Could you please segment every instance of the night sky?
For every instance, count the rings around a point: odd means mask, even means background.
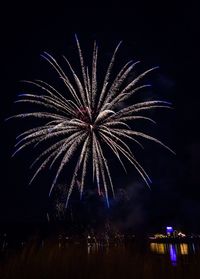
[[[77,32],[84,54],[88,57],[95,38],[99,42],[99,60],[104,59],[107,63],[118,41],[123,40],[123,45],[116,61],[120,63],[126,62],[128,58],[142,61],[142,67],[146,68],[159,65],[160,69],[148,77],[148,81],[152,82],[153,90],[149,95],[172,102],[174,109],[170,110],[156,111],[153,115],[158,124],[156,129],[147,127],[146,131],[158,137],[176,152],[176,157],[154,144],[146,142],[144,151],[136,150],[137,158],[146,169],[153,181],[151,191],[145,186],[138,175],[133,169],[129,168],[129,174],[126,178],[123,173],[113,179],[117,181],[117,187],[125,187],[130,199],[124,204],[113,203],[113,208],[107,213],[108,209],[102,210],[105,214],[111,214],[120,228],[132,226],[138,228],[144,228],[149,231],[162,228],[167,225],[173,225],[188,231],[200,231],[200,184],[199,167],[200,163],[199,112],[200,97],[199,86],[199,65],[197,61],[199,56],[199,49],[197,43],[200,34],[196,6],[164,6],[156,7],[135,5],[131,8],[120,6],[94,9],[90,8],[70,8],[67,4],[55,7],[27,6],[19,5],[12,8],[8,5],[2,8],[0,20],[1,48],[1,76],[0,127],[1,131],[0,144],[1,157],[0,212],[0,226],[7,224],[29,224],[45,221],[48,204],[48,191],[53,176],[47,172],[40,176],[32,186],[27,186],[32,173],[29,167],[34,158],[32,150],[21,152],[15,158],[11,158],[17,134],[28,127],[28,122],[18,121],[5,122],[4,119],[15,113],[17,109],[17,105],[13,103],[17,95],[26,89],[19,81],[23,79],[31,80],[38,78],[55,82],[57,77],[46,62],[41,59],[40,54],[44,51],[48,51],[61,61],[63,54],[72,59],[74,66],[79,66],[74,36]],[[148,94],[143,97],[149,98]]]

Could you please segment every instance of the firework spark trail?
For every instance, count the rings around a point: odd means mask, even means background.
[[[144,148],[137,138],[143,138],[159,144],[168,150],[174,153],[171,149],[157,139],[142,132],[132,130],[130,124],[134,121],[148,121],[155,124],[154,120],[141,113],[157,108],[171,108],[170,103],[158,100],[148,101],[133,104],[126,106],[124,102],[131,98],[136,92],[138,95],[141,90],[150,87],[150,84],[137,85],[144,77],[159,67],[154,67],[145,71],[129,82],[127,80],[139,62],[128,61],[111,81],[111,74],[121,42],[116,47],[109,63],[102,86],[97,79],[97,73],[98,47],[96,42],[94,42],[92,57],[92,64],[91,69],[85,64],[81,48],[76,35],[76,42],[79,56],[82,78],[78,76],[67,58],[63,56],[64,60],[67,64],[71,74],[70,79],[55,59],[45,51],[41,56],[52,66],[67,89],[69,93],[65,92],[60,92],[51,85],[46,82],[41,80],[29,81],[23,81],[35,87],[40,92],[29,94],[20,94],[16,103],[27,103],[38,106],[43,107],[45,111],[39,111],[15,115],[8,118],[37,118],[47,121],[43,125],[28,130],[20,134],[17,138],[16,150],[13,155],[31,144],[35,147],[42,143],[50,144],[34,161],[31,166],[32,167],[40,163],[30,182],[31,183],[35,178],[48,164],[50,169],[55,162],[60,160],[56,175],[50,189],[49,193],[50,195],[63,169],[72,158],[76,152],[80,152],[75,166],[74,172],[71,178],[71,183],[66,187],[68,190],[66,205],[67,206],[76,181],[80,180],[80,196],[82,197],[85,184],[85,180],[88,168],[92,165],[93,183],[96,182],[99,195],[103,194],[109,208],[109,190],[114,195],[114,189],[111,172],[109,166],[109,161],[104,150],[104,144],[108,147],[126,171],[123,159],[125,159],[133,165],[148,186],[150,186],[151,181],[148,175],[133,154],[127,140],[135,141],[140,147]],[[119,104],[123,102],[123,106],[119,109]]]

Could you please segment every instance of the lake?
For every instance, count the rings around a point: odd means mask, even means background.
[[[100,245],[95,244],[89,245],[77,243],[71,244],[50,240],[38,243],[33,240],[17,248],[8,248],[1,252],[0,257],[0,278],[5,279],[15,278],[25,279],[23,278],[32,279],[65,278],[69,279],[84,278],[90,279],[135,278],[161,279],[170,278],[200,278],[200,245],[198,242],[178,243],[159,243],[146,241],[142,242],[135,240],[132,242],[124,244]]]

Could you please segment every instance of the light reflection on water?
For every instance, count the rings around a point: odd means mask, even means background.
[[[177,252],[176,248],[174,244],[169,244],[170,254],[170,259],[172,263],[172,265],[176,265],[177,263]]]
[[[96,244],[90,245],[91,244],[87,245],[87,254],[89,255],[101,252],[102,251],[106,254],[110,253],[109,252],[109,246],[104,246]]]
[[[191,244],[185,243],[150,243],[150,251],[156,254],[170,255],[169,256],[170,260],[173,266],[177,265],[177,261],[180,256],[184,256],[190,254],[195,254],[196,252],[196,248],[194,243],[189,243]]]
[[[172,265],[175,266],[178,264],[178,260],[183,256],[192,255],[196,254],[199,249],[195,243],[150,243],[149,250],[155,254],[164,255],[162,256],[167,257],[169,258]],[[106,255],[111,247],[102,245],[94,244],[92,245],[88,245],[87,248],[87,254],[90,255],[98,253],[102,250]],[[120,249],[122,249],[122,246],[120,246]]]
[[[0,261],[0,278],[13,279],[19,278],[22,279],[50,278],[57,279],[63,278],[72,279],[105,279],[110,278],[120,279],[124,278],[145,279],[154,279],[158,278],[167,279],[184,279],[182,278],[196,279],[200,278],[200,245],[199,241],[180,243],[159,243],[144,241],[145,242],[134,241],[126,243],[81,243],[67,243],[50,240],[46,240],[41,245],[33,242],[28,243],[19,249],[13,250],[8,247],[1,256]]]

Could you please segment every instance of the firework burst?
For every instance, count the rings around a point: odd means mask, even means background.
[[[35,173],[31,181],[47,166],[51,167],[59,160],[59,165],[53,182],[50,189],[49,194],[50,195],[57,182],[59,176],[72,157],[77,158],[72,176],[67,190],[66,207],[67,207],[72,191],[78,180],[78,188],[82,197],[87,173],[90,166],[92,167],[93,177],[93,181],[97,186],[99,195],[104,195],[109,207],[109,190],[114,194],[114,189],[112,181],[112,177],[109,166],[109,161],[105,153],[104,146],[106,145],[112,152],[125,170],[123,159],[128,160],[135,168],[149,187],[151,181],[148,175],[133,154],[128,143],[129,139],[140,145],[139,139],[142,138],[155,142],[163,146],[172,152],[173,151],[156,138],[139,131],[132,130],[129,124],[134,121],[141,120],[155,122],[150,118],[146,117],[143,112],[157,108],[170,108],[170,103],[158,100],[140,102],[125,106],[124,102],[129,99],[137,92],[149,86],[150,85],[142,85],[138,86],[138,82],[145,76],[158,67],[149,69],[130,81],[130,78],[135,67],[139,62],[134,63],[130,61],[124,65],[118,73],[111,80],[111,75],[117,52],[121,43],[117,45],[107,69],[104,79],[101,86],[97,80],[97,68],[98,46],[94,43],[92,58],[92,66],[90,70],[85,63],[77,36],[76,39],[82,75],[79,77],[74,70],[68,59],[64,57],[65,61],[68,65],[71,77],[68,76],[54,58],[49,54],[45,52],[42,56],[47,60],[59,75],[67,89],[67,92],[60,92],[51,85],[41,80],[31,81],[25,81],[37,87],[41,94],[21,94],[16,102],[23,102],[43,106],[45,110],[15,115],[9,118],[22,118],[31,117],[45,120],[45,124],[28,130],[19,135],[17,138],[16,150],[14,155],[19,151],[30,145],[37,146],[49,140],[54,140],[52,144],[39,155],[35,160],[32,165],[38,165]],[[75,152],[79,152],[78,158],[74,156]]]

